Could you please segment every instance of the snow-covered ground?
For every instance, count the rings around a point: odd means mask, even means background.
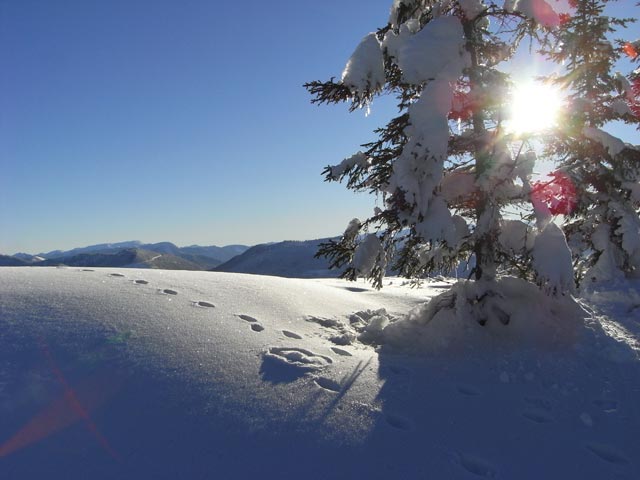
[[[50,478],[81,479],[337,478],[440,479],[640,479],[640,365],[637,354],[640,331],[640,284],[629,283],[590,293],[592,316],[583,323],[528,325],[525,309],[507,326],[491,321],[485,326],[444,317],[415,330],[416,344],[404,336],[407,346],[425,345],[422,355],[398,343],[374,347],[353,339],[378,338],[376,332],[425,300],[445,290],[451,282],[440,280],[413,290],[400,279],[387,279],[383,291],[372,290],[367,284],[328,280],[300,280],[226,273],[143,270],[22,267],[0,269],[0,479]]]

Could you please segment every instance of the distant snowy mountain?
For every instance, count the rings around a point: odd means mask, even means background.
[[[14,256],[2,255],[0,253],[0,266],[27,266],[29,263],[24,260],[21,259]]]
[[[83,253],[70,256],[57,257],[37,263],[36,266],[50,266],[61,265],[81,267],[112,267],[135,268],[148,268],[174,270],[204,270],[203,266],[174,255],[155,252],[138,248],[130,248],[107,253]]]
[[[203,246],[193,245],[185,247],[179,247],[170,242],[149,243],[145,244],[139,241],[126,241],[124,242],[99,244],[76,248],[67,251],[57,250],[38,254],[41,258],[50,259],[64,257],[71,257],[79,254],[92,253],[111,253],[125,249],[136,248],[164,254],[169,254],[177,256],[183,256],[187,259],[200,257],[207,257],[214,260],[216,265],[225,262],[247,250],[250,247],[243,245],[230,245],[221,247],[215,246]],[[24,257],[31,257],[31,254],[20,253],[13,256],[26,260]]]
[[[33,263],[45,260],[45,258],[37,255],[33,255],[26,253],[17,253],[12,256],[27,263]]]
[[[229,261],[232,258],[243,253],[249,249],[249,247],[245,245],[230,245],[221,247],[215,246],[205,246],[191,245],[193,246],[181,247],[180,251],[183,255],[188,254],[209,257],[217,260],[221,263]]]
[[[292,278],[317,278],[338,277],[340,270],[330,270],[328,260],[323,258],[319,259],[314,257],[318,250],[320,243],[327,241],[329,239],[318,239],[306,241],[288,241],[258,245],[251,248],[214,269],[214,271],[278,276]]]
[[[62,257],[69,257],[86,253],[93,253],[111,251],[140,247],[143,244],[139,241],[126,241],[124,242],[99,244],[76,248],[66,251],[56,250],[38,254],[38,256],[48,259]]]
[[[36,255],[21,252],[11,256],[1,256],[0,261],[0,266],[21,266],[32,265],[37,266],[66,265],[94,267],[129,267],[174,269],[189,270],[209,270],[246,251],[249,247],[244,245],[212,246],[203,246],[193,245],[186,247],[179,247],[170,242],[162,242],[150,244],[144,244],[139,241],[126,241],[115,243],[105,243],[76,248],[66,251],[56,250]]]

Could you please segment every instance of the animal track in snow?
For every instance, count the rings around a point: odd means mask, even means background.
[[[90,269],[83,269],[80,271],[87,272],[93,272],[96,270]]]
[[[171,295],[178,295],[178,292],[174,290],[168,289],[163,289],[158,291],[162,294]]]
[[[385,419],[390,426],[396,429],[403,430],[411,430],[412,426],[411,422],[406,418],[402,416],[397,414],[390,413],[385,416]]]
[[[116,277],[124,277],[125,275],[118,273],[110,273],[109,276]]]
[[[326,390],[333,392],[340,392],[341,388],[339,384],[335,381],[329,378],[323,377],[319,377],[314,379],[315,383],[320,387]]]
[[[259,321],[255,318],[251,316],[243,314],[238,314],[237,316],[243,320],[244,320],[251,323],[257,322]]]
[[[464,454],[460,454],[459,459],[461,467],[467,471],[477,476],[488,478],[494,478],[496,475],[496,470],[490,463],[483,459],[474,455]]]
[[[327,328],[338,328],[343,324],[339,320],[327,318],[311,316],[306,317],[306,321],[319,324],[321,326]]]
[[[330,357],[324,356],[305,349],[292,347],[271,347],[264,355],[268,357],[290,366],[293,366],[305,370],[317,370],[331,365],[333,361]]]
[[[195,301],[194,300],[193,305],[197,307],[208,308],[215,308],[215,305],[209,302],[205,301]]]
[[[410,374],[410,370],[403,366],[390,364],[387,367],[390,372],[395,375],[406,375]]]
[[[134,280],[134,283],[138,285],[147,285],[149,282],[145,280]]]
[[[336,347],[331,347],[331,350],[335,353],[342,356],[352,356],[352,354],[346,350]]]
[[[473,387],[466,385],[461,385],[457,386],[457,391],[461,394],[467,396],[476,396],[480,395],[480,391]]]
[[[630,463],[626,456],[613,447],[603,444],[594,442],[586,444],[586,448],[601,459],[614,464],[625,464]]]
[[[302,336],[294,332],[289,331],[287,330],[283,330],[282,332],[286,337],[299,340],[303,338]]]
[[[592,403],[606,413],[612,413],[617,412],[618,408],[618,401],[597,399],[592,402]]]
[[[252,323],[251,325],[251,329],[256,332],[260,332],[264,330],[265,328],[265,327],[258,323]]]
[[[521,415],[533,422],[542,424],[545,423],[549,423],[553,421],[553,417],[546,411],[542,409],[536,409],[533,408],[525,410]]]
[[[549,399],[541,397],[525,397],[524,402],[527,406],[534,409],[538,409],[543,410],[547,412],[551,412],[552,408],[552,403]]]

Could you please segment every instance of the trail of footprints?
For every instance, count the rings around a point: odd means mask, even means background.
[[[288,347],[270,347],[265,355],[289,366],[308,371],[318,371],[333,364],[333,359],[302,348]],[[551,402],[543,398],[528,397],[524,399],[525,407],[521,414],[523,418],[538,424],[546,424],[554,421]],[[478,477],[491,478],[496,476],[496,469],[487,461],[474,455],[464,454],[458,454],[458,463],[464,470]],[[629,459],[622,453],[612,446],[596,442],[591,442],[584,445],[586,449],[601,460],[617,465],[625,465],[629,463]],[[386,423],[392,428],[403,431],[411,430],[413,426],[410,420],[400,415],[391,412],[385,415]],[[312,381],[322,390],[333,393],[339,393],[342,389],[341,385],[333,379],[323,376],[317,376]],[[618,406],[616,401],[594,400],[593,404],[607,414],[617,412]],[[251,330],[255,332],[261,332],[266,329],[256,318],[245,314],[238,314],[237,317],[249,323]],[[465,385],[459,385],[455,387],[458,394],[468,397],[480,396],[481,392],[473,386]],[[302,340],[303,336],[289,330],[282,330],[282,334],[289,339]],[[213,303],[201,300],[191,302],[195,306],[201,308],[216,308]],[[347,357],[353,355],[348,351],[338,347],[330,347],[333,353],[340,356]],[[158,294],[173,296],[179,295],[178,291],[168,288],[158,290]],[[133,284],[137,286],[149,285],[148,281],[141,279],[134,279]],[[400,371],[401,367],[389,366],[391,373],[396,374],[407,373]],[[110,277],[126,278],[122,273],[109,273]],[[94,272],[94,269],[82,269],[81,272]]]
[[[192,305],[196,307],[203,308],[215,308],[214,304],[210,302],[201,300],[192,301]],[[179,295],[179,292],[175,290],[167,288],[162,289],[158,289],[157,292],[162,295],[175,296]],[[144,285],[148,285],[151,283],[149,281],[142,279],[134,279],[133,284],[137,286]],[[113,277],[125,278],[125,275],[120,273],[109,273],[108,276]],[[82,269],[79,271],[86,272],[93,272],[96,270],[90,269]],[[253,329],[260,332],[263,328],[257,329],[259,330]]]

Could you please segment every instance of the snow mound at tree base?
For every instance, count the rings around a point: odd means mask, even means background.
[[[531,283],[513,277],[504,277],[491,284],[469,281],[461,281],[428,302],[415,308],[405,317],[388,325],[380,334],[378,340],[387,347],[402,351],[420,352],[425,354],[446,353],[457,354],[462,351],[491,352],[498,350],[528,348],[553,349],[564,349],[577,347],[591,330],[587,325],[587,314],[572,296],[548,296]]]

